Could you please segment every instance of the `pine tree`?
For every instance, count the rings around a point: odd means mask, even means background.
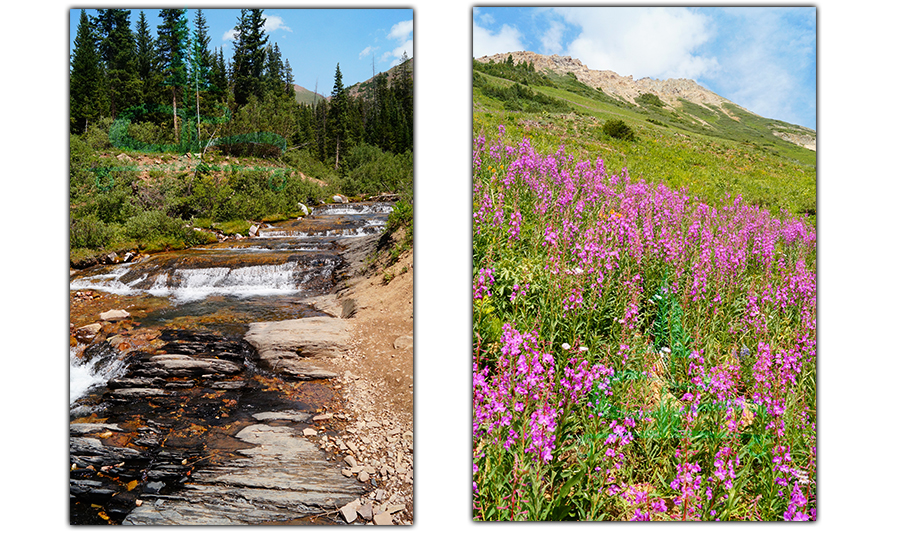
[[[348,109],[346,92],[343,86],[340,68],[338,63],[336,69],[335,76],[335,80],[331,97],[329,116],[332,138],[334,142],[335,162],[334,167],[336,171],[339,167],[340,153],[342,139],[344,138],[346,127],[346,118]]]
[[[148,21],[142,10],[139,15],[135,37],[136,49],[137,74],[141,84],[141,103],[158,103],[162,95],[160,91],[162,83],[162,76],[160,68],[156,42],[151,33]]]
[[[130,27],[130,9],[99,9],[96,21],[99,34],[99,53],[105,69],[103,79],[110,108],[110,113],[113,117],[128,107],[139,103],[141,91],[141,84],[138,73],[135,39]]]
[[[101,78],[100,61],[96,46],[96,37],[86,12],[82,9],[76,35],[74,48],[70,63],[70,128],[73,133],[80,133],[84,132],[89,121],[94,121],[100,117],[100,108],[101,96],[99,82]]]
[[[213,57],[213,61],[210,74],[211,91],[220,98],[224,97],[228,89],[228,75],[226,63],[224,57],[223,50],[221,47],[216,49],[216,53]]]
[[[411,67],[412,68],[411,62],[404,51],[398,68],[396,84],[396,91],[399,108],[398,113],[399,117],[398,128],[397,146],[395,150],[398,153],[413,149],[413,87]]]
[[[158,27],[158,35],[159,53],[163,73],[165,77],[163,84],[171,87],[173,112],[173,124],[176,141],[180,140],[177,114],[178,98],[182,93],[188,77],[186,60],[189,53],[189,32],[185,9],[161,9],[159,15],[163,22]]]
[[[292,71],[289,60],[285,58],[284,67],[284,83],[285,93],[291,100],[295,100],[294,79]]]
[[[200,129],[200,92],[211,88],[211,78],[212,60],[208,47],[210,40],[205,18],[202,11],[198,9],[194,22],[194,28],[191,38],[191,46],[189,78],[188,82],[193,88],[195,96],[197,138],[199,142],[201,136]]]
[[[242,9],[238,25],[234,28],[238,31],[238,36],[233,57],[233,72],[235,101],[239,105],[247,104],[250,96],[254,95],[261,98],[263,91],[262,78],[266,63],[266,46],[268,39],[263,30],[264,20],[261,9]]]

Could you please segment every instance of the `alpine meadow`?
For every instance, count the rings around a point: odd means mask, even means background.
[[[521,51],[473,59],[472,236],[472,396],[473,518],[477,521],[529,520],[732,521],[815,520],[817,507],[816,366],[817,275],[815,130],[759,116],[689,80],[637,80],[570,58]]]

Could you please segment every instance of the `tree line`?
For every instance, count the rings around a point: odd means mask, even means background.
[[[286,140],[286,147],[303,149],[316,159],[339,171],[355,146],[368,145],[397,155],[413,149],[413,93],[411,63],[404,60],[391,78],[385,73],[376,75],[366,91],[352,97],[343,84],[339,63],[336,67],[331,96],[308,105],[296,104],[292,66],[265,33],[263,9],[242,9],[235,26],[236,37],[231,58],[226,58],[222,48],[210,49],[207,22],[202,10],[197,10],[191,22],[185,9],[159,9],[160,23],[153,32],[142,10],[132,30],[130,9],[99,9],[96,16],[90,16],[82,9],[70,62],[70,129],[73,134],[83,134],[89,126],[125,116],[159,128],[140,131],[146,137],[149,131],[159,139],[143,141],[155,144],[180,143],[195,151],[202,140],[221,139],[262,132],[273,133]],[[237,142],[220,149],[238,152],[247,148]]]

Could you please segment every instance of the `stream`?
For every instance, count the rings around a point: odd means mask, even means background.
[[[305,437],[310,427],[332,436],[345,417],[326,362],[316,360],[341,351],[338,343],[284,344],[277,341],[280,323],[291,323],[294,338],[305,324],[320,336],[344,317],[337,294],[345,277],[360,266],[375,246],[392,209],[392,203],[323,204],[301,219],[262,225],[255,236],[179,251],[139,256],[129,262],[74,271],[70,275],[70,524],[339,524],[336,510],[378,484],[365,484],[341,474],[341,460]]]

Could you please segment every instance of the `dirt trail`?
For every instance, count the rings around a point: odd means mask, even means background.
[[[343,301],[352,299],[356,312],[348,319],[351,338],[348,354],[331,359],[333,370],[339,374],[334,386],[343,394],[347,410],[352,417],[341,440],[345,448],[340,452],[353,457],[360,466],[375,470],[376,489],[344,513],[345,520],[355,518],[353,508],[359,513],[355,523],[366,523],[370,508],[394,510],[394,523],[408,524],[413,522],[413,283],[414,279],[413,250],[402,254],[395,263],[387,266],[387,252],[382,252],[365,274],[354,275],[340,296]]]

